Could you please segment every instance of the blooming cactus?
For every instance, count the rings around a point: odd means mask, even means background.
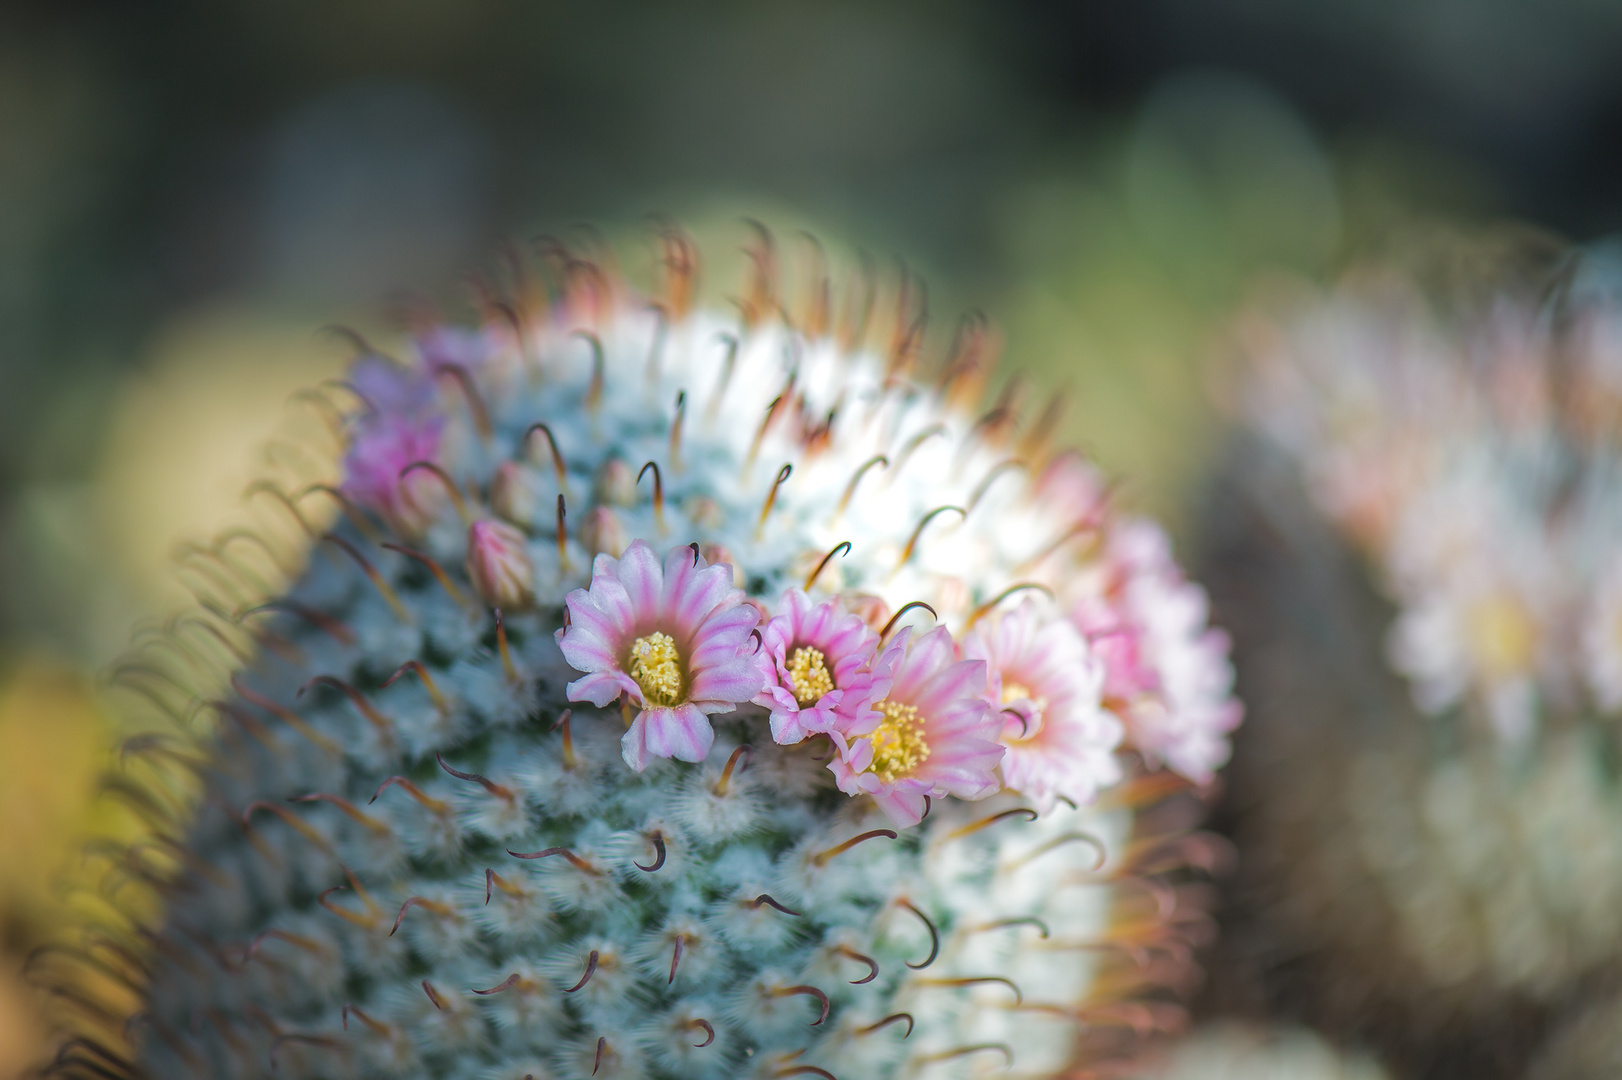
[[[1229,1022],[1217,1022],[1195,1030],[1152,1072],[1145,1074],[1147,1080],[1387,1080],[1387,1074],[1377,1063],[1360,1054],[1344,1052],[1329,1045],[1309,1031],[1297,1027],[1253,1028]]]
[[[1615,569],[1622,557],[1622,458],[1617,454],[1619,307],[1593,287],[1595,266],[1577,261],[1545,277],[1519,270],[1428,287],[1405,269],[1354,276],[1334,290],[1254,311],[1242,323],[1248,370],[1239,397],[1252,434],[1219,505],[1227,521],[1209,570],[1242,644],[1269,662],[1246,666],[1255,753],[1233,779],[1248,795],[1238,839],[1270,855],[1243,863],[1250,914],[1271,956],[1314,957],[1323,966],[1318,1005],[1337,1026],[1362,1026],[1429,1075],[1448,1062],[1477,1076],[1522,1075],[1527,1053],[1584,981],[1622,961],[1622,790],[1614,770],[1620,707],[1608,677],[1622,653]],[[1300,973],[1279,974],[1300,1004]]]
[[[669,234],[663,291],[648,299],[578,255],[559,253],[553,293],[515,288],[474,331],[423,333],[411,364],[391,364],[367,349],[349,383],[342,479],[291,497],[265,489],[321,543],[285,596],[267,601],[236,577],[205,598],[213,638],[261,646],[224,693],[199,701],[221,724],[186,747],[147,738],[134,761],[182,761],[198,798],[161,824],[166,864],[149,879],[159,904],[126,945],[142,972],[126,1063],[106,1031],[70,1048],[64,1067],[138,1069],[153,1077],[288,1076],[582,1077],[891,1076],[906,1070],[1050,1075],[1129,1051],[1136,1035],[1175,1023],[1198,911],[1185,869],[1203,850],[1185,815],[1140,812],[1208,777],[1234,721],[1225,656],[1206,629],[1132,591],[1111,540],[1125,526],[1083,466],[1019,424],[1013,402],[966,412],[986,377],[985,336],[971,323],[938,374],[920,369],[921,322],[904,288],[888,349],[869,349],[871,296],[832,328],[825,283],[797,322],[773,294],[769,247],[736,317],[692,309],[691,246]],[[346,513],[330,534],[314,524],[318,498]],[[1176,598],[1188,592],[1168,558],[1152,570]],[[1083,601],[1112,644],[1070,614]],[[1179,694],[1192,662],[1203,699]]]

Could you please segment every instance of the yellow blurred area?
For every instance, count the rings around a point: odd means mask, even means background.
[[[273,471],[291,471],[331,478],[334,444],[313,408],[287,404],[295,392],[343,374],[348,347],[319,333],[317,320],[274,316],[248,308],[220,308],[189,314],[159,333],[147,351],[147,360],[125,385],[110,423],[106,452],[97,481],[97,494],[108,532],[108,551],[148,612],[159,615],[191,604],[191,598],[176,579],[173,559],[177,541],[207,542],[225,527],[244,521],[244,489]]]
[[[23,953],[50,933],[63,907],[57,897],[65,876],[82,871],[78,846],[90,835],[116,825],[107,808],[92,798],[99,773],[107,761],[110,726],[84,680],[69,670],[44,660],[25,661],[0,677],[0,820],[6,823],[0,831],[0,932],[11,958],[0,971],[0,1077],[18,1073],[38,1049],[43,1031],[17,976]]]
[[[310,405],[287,404],[294,392],[342,373],[348,348],[318,335],[315,319],[275,316],[244,308],[217,308],[185,315],[154,336],[141,366],[127,379],[108,424],[105,455],[90,496],[101,534],[75,555],[94,588],[126,593],[132,603],[110,609],[151,624],[195,604],[176,574],[175,545],[187,541],[205,544],[222,529],[255,521],[242,500],[248,483],[270,474],[331,477],[335,445],[326,416]],[[98,776],[111,765],[114,742],[140,725],[140,702],[113,688],[104,695],[70,663],[43,654],[21,658],[0,676],[0,858],[0,1079],[37,1062],[46,1030],[18,975],[28,950],[71,930],[72,907],[62,899],[64,887],[106,870],[102,861],[82,857],[83,844],[92,837],[127,835],[137,823],[115,803],[96,798]],[[128,626],[103,636],[128,640]]]
[[[0,1077],[20,1076],[39,1056],[43,1041],[43,1029],[28,989],[9,972],[0,974]]]

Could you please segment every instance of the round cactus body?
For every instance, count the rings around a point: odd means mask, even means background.
[[[971,412],[988,372],[984,329],[969,323],[939,373],[919,372],[922,325],[904,289],[888,350],[868,349],[871,295],[834,327],[822,298],[795,324],[772,296],[769,249],[736,317],[692,310],[692,249],[669,235],[663,289],[649,302],[593,263],[556,251],[554,292],[515,286],[479,326],[420,330],[409,364],[364,349],[344,385],[342,476],[263,500],[314,541],[307,566],[280,597],[261,594],[246,554],[216,558],[202,634],[170,652],[197,656],[204,636],[253,655],[219,692],[180,706],[168,685],[152,695],[170,712],[197,716],[196,740],[146,736],[128,757],[154,791],[148,909],[131,914],[132,1017],[71,1043],[59,1067],[181,1077],[886,1077],[919,1070],[1047,1076],[1130,1053],[1137,1036],[1176,1024],[1201,911],[1186,868],[1208,861],[1189,807],[1166,797],[1210,779],[1236,720],[1223,639],[1206,627],[1202,593],[1182,580],[1157,529],[1116,512],[1094,470],[1019,421],[1012,402]],[[258,545],[281,559],[287,530]]]

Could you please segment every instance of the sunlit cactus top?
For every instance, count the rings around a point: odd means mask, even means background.
[[[343,434],[341,476],[293,490],[261,485],[262,505],[318,540],[309,567],[280,599],[256,594],[235,551],[199,589],[219,640],[261,648],[227,695],[177,702],[156,656],[126,666],[138,688],[180,716],[206,710],[222,724],[180,751],[149,739],[131,759],[154,773],[178,759],[192,811],[162,822],[172,860],[153,885],[161,918],[138,917],[129,950],[151,968],[124,1034],[148,1075],[557,1077],[892,1076],[909,1070],[1042,1076],[1129,1056],[1139,1036],[1178,1024],[1202,911],[1189,869],[1212,859],[1186,790],[1210,781],[1238,719],[1223,635],[1207,626],[1204,593],[1184,580],[1159,529],[1122,512],[1092,465],[1050,445],[1054,415],[1026,416],[1014,385],[986,406],[993,337],[980,320],[965,321],[944,360],[925,365],[921,296],[907,281],[881,306],[867,274],[835,306],[828,279],[813,272],[804,306],[779,299],[771,241],[761,234],[737,314],[695,309],[696,260],[689,240],[662,233],[661,284],[647,296],[587,257],[548,245],[546,273],[492,290],[476,326],[419,329],[402,361],[363,346],[347,382],[328,388]],[[343,511],[330,534],[315,522],[320,507]]]
[[[569,700],[617,710],[628,720],[623,758],[639,772],[654,758],[703,761],[715,737],[706,717],[752,703],[770,711],[770,736],[783,745],[824,734],[837,752],[828,764],[843,791],[870,795],[898,826],[916,824],[929,797],[981,798],[1006,786],[1040,803],[1087,802],[1123,776],[1115,752],[1130,748],[1201,783],[1223,762],[1239,710],[1230,697],[1225,637],[1207,628],[1203,592],[1184,581],[1157,526],[1116,511],[1100,474],[1080,456],[1048,447],[1049,430],[1020,419],[1011,399],[974,412],[991,369],[986,327],[967,321],[941,371],[916,371],[922,328],[905,295],[887,355],[851,348],[870,315],[869,296],[841,327],[830,326],[826,282],[801,326],[781,318],[764,264],[739,318],[689,310],[691,251],[668,237],[666,295],[646,301],[582,262],[543,318],[425,336],[412,364],[363,357],[350,384],[363,405],[345,467],[344,493],[444,563],[462,562],[480,599],[512,616],[534,607],[567,610],[556,641],[578,677],[566,687]],[[464,497],[457,478],[493,473],[488,491]]]
[[[1525,742],[1545,719],[1622,716],[1622,459],[1615,433],[1622,414],[1622,313],[1586,270],[1564,286],[1542,290],[1478,281],[1442,301],[1395,274],[1355,279],[1326,295],[1289,303],[1283,318],[1257,315],[1244,325],[1244,345],[1252,363],[1244,406],[1261,429],[1300,463],[1310,495],[1374,562],[1379,580],[1400,608],[1387,647],[1392,665],[1410,679],[1417,705],[1435,715],[1461,708],[1512,744]]]

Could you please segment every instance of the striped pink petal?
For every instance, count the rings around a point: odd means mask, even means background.
[[[638,772],[657,756],[689,761],[702,760],[715,736],[706,715],[731,711],[757,694],[763,681],[752,655],[758,613],[731,584],[731,566],[709,566],[687,546],[674,549],[661,561],[645,541],[632,542],[620,558],[598,554],[589,588],[573,590],[565,599],[570,624],[556,635],[565,660],[586,676],[567,685],[568,698],[606,707],[622,695],[640,710],[621,743],[625,759]],[[637,640],[657,633],[667,635],[674,644],[682,675],[682,701],[653,705],[631,672],[631,650]]]

